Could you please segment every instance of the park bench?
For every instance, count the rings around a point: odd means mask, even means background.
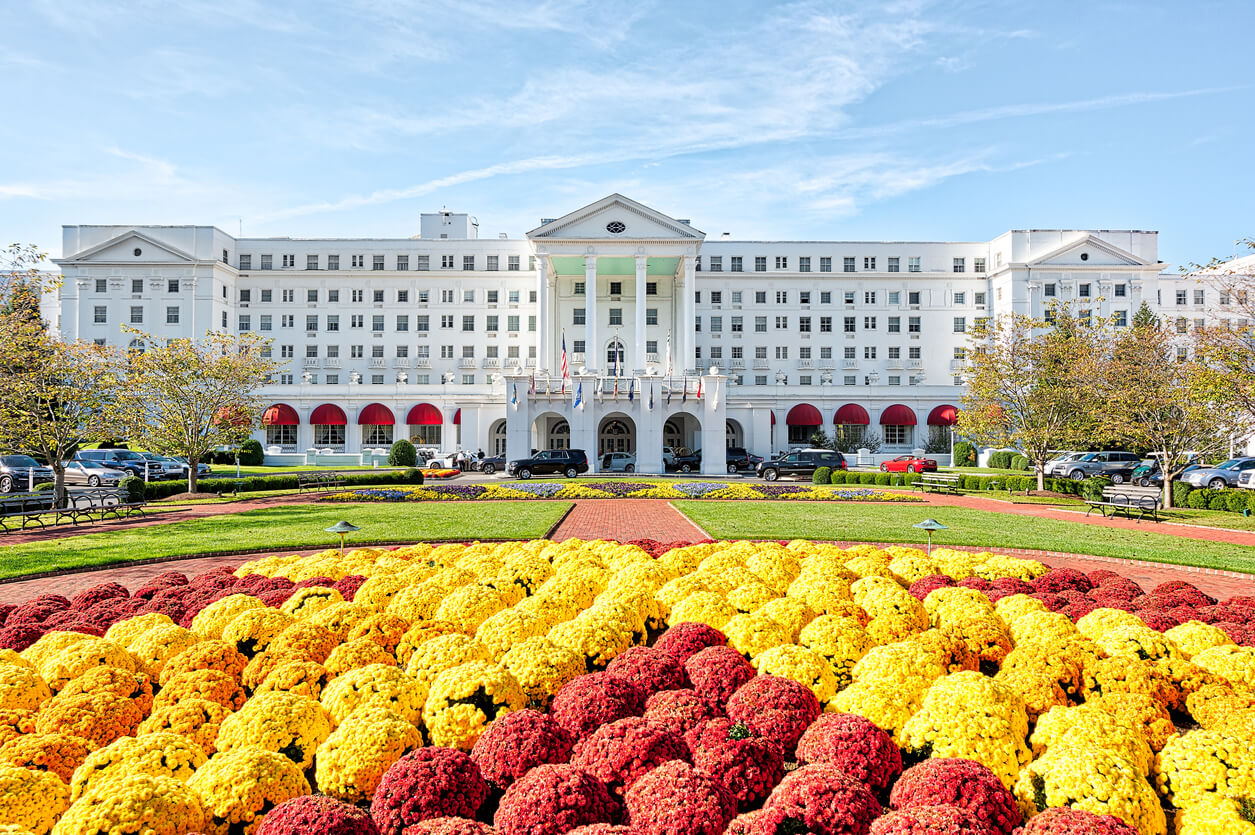
[[[915,482],[914,486],[917,490],[932,492],[949,492],[957,494],[961,487],[962,476],[931,473],[925,473]]]
[[[30,524],[37,524],[42,528],[47,528],[42,516],[52,511],[53,501],[53,494],[49,492],[36,493],[33,492],[0,496],[0,529],[7,533],[12,531],[10,523],[20,523],[19,529],[24,529]]]
[[[1135,512],[1139,522],[1148,516],[1157,523],[1161,501],[1158,496],[1144,495],[1130,495],[1105,487],[1101,499],[1084,499],[1087,506],[1086,517],[1096,510],[1105,518],[1122,514],[1131,520]]]
[[[146,515],[144,511],[145,501],[125,501],[122,493],[115,490],[103,489],[80,491],[67,495],[67,503],[56,511],[56,523],[66,520],[75,525],[87,522],[101,521],[110,517],[118,519]]]
[[[323,491],[344,486],[344,480],[340,474],[332,472],[307,472],[297,474],[298,486],[298,493],[303,493],[309,491]]]

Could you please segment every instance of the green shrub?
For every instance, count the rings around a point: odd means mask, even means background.
[[[35,485],[34,492],[49,492],[55,489],[55,482],[43,482]]]
[[[1227,499],[1223,491],[1215,491],[1208,501],[1207,507],[1211,510],[1223,511],[1227,511]]]
[[[918,482],[921,476],[919,474],[909,473],[903,474],[903,484],[907,486],[913,485]]]
[[[976,450],[973,444],[965,441],[960,441],[953,444],[953,466],[960,467],[975,466],[976,460]]]
[[[404,476],[407,483],[420,485],[424,483],[424,477],[422,471],[414,466],[405,470]]]
[[[1230,512],[1240,513],[1247,509],[1248,505],[1248,498],[1242,490],[1227,490],[1222,493],[1225,497],[1226,510]]]
[[[264,451],[260,442],[255,439],[250,438],[242,444],[240,448],[239,459],[240,464],[244,466],[262,466],[264,463]]]
[[[1255,513],[1255,491],[1249,490],[1244,491],[1239,491],[1246,495],[1246,508]]]
[[[979,476],[971,475],[965,475],[961,477],[961,489],[966,490],[980,490],[982,480]]]
[[[127,502],[139,502],[144,500],[146,496],[146,486],[143,480],[135,476],[126,476],[119,481],[119,489]]]
[[[1187,498],[1186,505],[1191,508],[1198,509],[1206,509],[1208,506],[1210,489],[1198,489],[1192,491]]]
[[[1030,469],[1031,463],[1027,457],[1021,454],[1017,454],[1012,457],[1009,468],[1018,471],[1027,471]]]
[[[827,484],[831,483],[832,469],[826,466],[817,467],[812,476],[812,482],[815,484]]]
[[[880,473],[862,472],[857,474],[859,479],[858,483],[865,485],[874,485],[876,477]]]
[[[1188,497],[1194,490],[1193,486],[1183,481],[1174,481],[1172,484],[1172,502],[1175,507],[1188,507]],[[1255,500],[1255,492],[1251,497]]]
[[[1104,476],[1086,478],[1080,482],[1080,494],[1082,498],[1091,501],[1101,501],[1103,498],[1103,490],[1113,484],[1112,480]]]
[[[849,476],[848,471],[837,469],[832,469],[830,475],[830,484],[846,484]]]
[[[990,454],[987,461],[987,466],[992,469],[1009,469],[1011,461],[1014,453],[1009,451],[997,451]]]
[[[887,473],[877,473],[875,476],[875,484],[879,486],[889,486],[892,482],[891,474]]]
[[[410,467],[415,467],[417,463],[417,453],[413,444],[408,439],[401,439],[394,442],[389,450],[388,461],[389,466]]]

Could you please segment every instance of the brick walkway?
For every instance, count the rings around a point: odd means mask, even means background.
[[[635,539],[652,539],[663,542],[707,540],[707,534],[687,517],[674,508],[669,501],[654,499],[595,499],[578,501],[551,537],[555,540],[578,538],[587,540],[598,539],[611,539],[623,541]]]

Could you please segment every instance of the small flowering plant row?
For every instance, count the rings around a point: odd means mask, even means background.
[[[996,554],[864,545],[845,548],[811,542],[538,541],[446,544],[267,557],[191,577],[172,571],[134,589],[107,582],[70,597],[48,594],[0,610],[0,831],[25,835],[567,835],[1065,835],[1167,835],[1240,835],[1255,830],[1255,599],[1218,600],[1177,580],[1148,590],[1110,571],[1078,572]]]
[[[557,482],[523,482],[504,485],[432,485],[409,487],[363,488],[334,493],[322,500],[332,502],[480,501],[498,500],[624,498],[827,501],[850,502],[920,502],[920,497],[870,488],[836,488],[827,486],[780,484],[746,484],[711,482],[687,482],[665,483],[637,481],[594,481],[577,483]]]

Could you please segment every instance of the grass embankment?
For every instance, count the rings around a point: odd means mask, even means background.
[[[1146,521],[1143,530],[1126,530],[1051,519],[955,507],[863,504],[847,505],[820,503],[675,501],[674,505],[717,539],[761,539],[784,540],[796,538],[923,544],[927,539],[925,532],[911,527],[928,515],[950,528],[933,535],[934,546],[954,545],[1023,548],[1143,560],[1255,573],[1255,547],[1187,539],[1160,532],[1170,530]]]
[[[569,503],[548,501],[487,503],[288,505],[167,524],[72,536],[45,542],[0,547],[0,578],[85,566],[97,566],[153,558],[250,549],[294,550],[335,546],[339,539],[323,530],[344,518],[362,529],[348,538],[348,544],[367,542],[396,543],[423,540],[528,539],[543,536],[569,508]]]

